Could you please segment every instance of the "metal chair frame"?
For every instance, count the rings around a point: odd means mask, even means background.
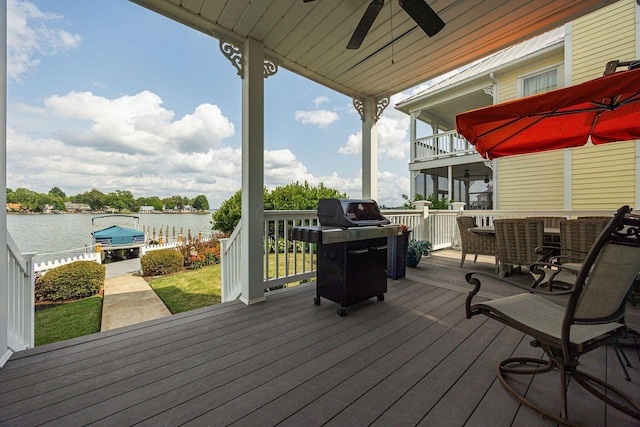
[[[480,272],[469,272],[466,276],[467,282],[474,286],[466,301],[466,312],[467,318],[477,315],[485,315],[532,337],[532,345],[543,348],[548,360],[522,357],[511,357],[498,364],[498,376],[501,383],[514,397],[540,414],[564,425],[575,425],[569,418],[567,392],[569,378],[573,378],[576,383],[607,404],[640,421],[640,405],[625,393],[602,380],[578,369],[580,356],[606,344],[613,344],[631,332],[624,322],[626,297],[640,267],[640,216],[632,215],[628,206],[622,206],[610,221],[587,255],[578,274],[573,289],[552,292],[529,288],[518,283]],[[560,372],[561,411],[559,415],[530,400],[510,385],[508,379],[511,374],[532,375],[556,371]],[[479,276],[487,276],[524,290],[525,293],[472,304],[473,297],[480,291],[481,284]],[[549,296],[570,295],[567,305],[558,304],[538,294]]]

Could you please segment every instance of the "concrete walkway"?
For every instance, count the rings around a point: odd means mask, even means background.
[[[140,275],[140,258],[113,263],[105,264],[106,270],[106,278],[104,288],[101,331],[109,330],[171,315],[169,311],[162,301],[147,283]]]

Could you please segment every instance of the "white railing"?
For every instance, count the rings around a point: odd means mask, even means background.
[[[456,233],[457,229],[456,218],[459,212],[452,210],[430,210],[428,218],[425,222],[428,229],[428,234],[423,240],[431,241],[433,250],[443,249],[452,247],[456,241]]]
[[[242,289],[242,266],[241,241],[242,235],[241,222],[236,227],[229,238],[223,238],[219,239],[220,243],[220,248],[221,302],[227,302],[235,300],[241,295]]]
[[[454,131],[449,131],[418,139],[413,142],[414,157],[414,161],[419,161],[436,159],[446,157],[472,154],[476,153],[474,147],[461,135]]]
[[[290,240],[290,231],[294,226],[317,225],[317,211],[264,211],[264,290],[289,283],[315,277],[314,245],[304,242]],[[478,225],[491,225],[495,218],[503,218],[537,216],[563,216],[571,219],[580,216],[612,216],[614,210],[462,210],[457,208],[448,210],[430,210],[427,202],[416,202],[418,209],[408,210],[382,210],[383,215],[396,224],[404,224],[412,231],[411,239],[431,241],[434,250],[444,249],[459,246],[459,234],[456,221],[458,215],[474,216]],[[221,239],[221,256],[222,302],[234,300],[241,295],[242,287],[240,240],[241,232],[239,225],[229,239]]]
[[[263,286],[265,290],[272,289],[292,282],[313,279],[316,275],[315,245],[305,242],[291,240],[291,229],[300,226],[318,225],[317,211],[303,211],[264,211],[263,258]],[[240,223],[228,239],[220,239],[221,245],[221,290],[223,302],[235,300],[241,295],[242,289],[241,254],[240,249],[241,227]],[[412,239],[424,240],[429,238],[431,229],[436,230],[424,220],[425,214],[423,210],[386,210],[382,213],[394,223],[406,225],[413,232]],[[438,219],[434,217],[429,220],[436,223]],[[448,211],[449,217],[452,211]]]
[[[8,334],[8,346],[14,352],[34,347],[34,307],[35,303],[34,288],[34,266],[32,260],[36,253],[21,253],[7,230],[8,261],[7,282],[8,287],[7,304],[8,321],[6,326]],[[1,367],[5,361],[0,361]]]
[[[423,225],[424,225],[423,210],[414,210],[398,209],[396,210],[383,210],[382,213],[387,218],[394,224],[406,225],[411,232],[410,238],[416,240],[423,240],[426,230]]]
[[[314,253],[315,245],[291,239],[291,229],[295,227],[318,225],[317,211],[304,211],[264,211],[264,234],[264,288],[268,289],[280,286],[293,281],[307,280],[315,276],[315,258]]]

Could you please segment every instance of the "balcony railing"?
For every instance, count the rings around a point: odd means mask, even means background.
[[[413,142],[413,161],[422,161],[455,156],[474,154],[476,152],[473,146],[461,135],[454,131],[449,131],[418,139]]]

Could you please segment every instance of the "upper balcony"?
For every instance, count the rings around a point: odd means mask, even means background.
[[[414,140],[412,144],[412,163],[415,163],[465,155],[477,154],[475,149],[464,137],[460,135],[454,130],[433,135]]]

